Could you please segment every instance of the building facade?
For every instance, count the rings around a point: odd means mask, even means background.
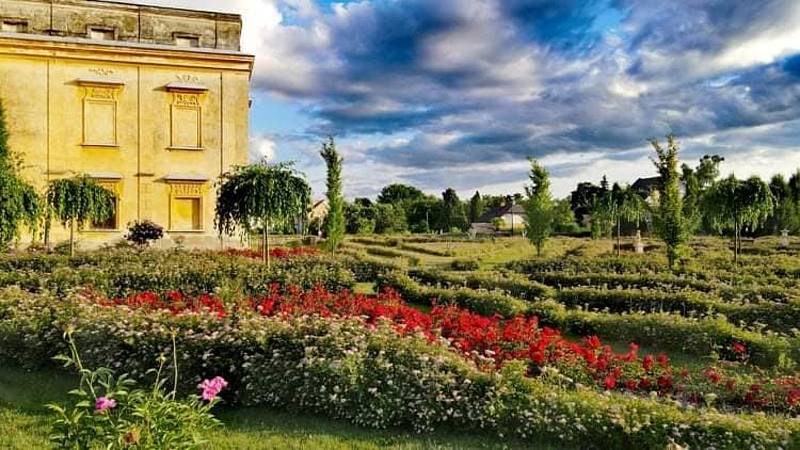
[[[216,179],[234,165],[246,164],[248,152],[249,82],[255,57],[240,52],[241,17],[237,15],[88,0],[1,0],[0,5],[0,99],[5,109],[11,149],[23,157],[23,176],[43,193],[50,180],[82,174],[92,177],[116,194],[116,215],[108,221],[88,225],[78,234],[84,247],[121,239],[129,221],[148,219],[164,227],[169,240],[179,239],[191,246],[221,245],[213,226]],[[56,225],[50,234],[53,242],[68,238],[68,231]]]

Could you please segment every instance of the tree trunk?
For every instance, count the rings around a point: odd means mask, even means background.
[[[70,257],[74,257],[75,256],[74,239],[75,223],[74,219],[70,221],[70,247],[69,245],[70,253]]]
[[[266,258],[267,267],[269,270],[271,266],[270,245],[270,233],[269,229],[270,227],[270,223],[268,220],[266,226],[265,231],[265,244],[266,254],[265,252]]]
[[[621,256],[621,221],[618,217],[617,222],[617,257]]]
[[[262,221],[262,262],[266,264],[267,262],[267,257],[268,253],[267,246],[267,232],[266,221]]]

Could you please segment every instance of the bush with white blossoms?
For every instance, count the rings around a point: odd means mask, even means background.
[[[20,363],[34,355],[47,355],[65,348],[59,332],[71,327],[76,344],[85,349],[84,362],[114,361],[115,370],[129,372],[134,379],[145,379],[154,355],[165,354],[164,374],[179,364],[184,375],[177,385],[177,391],[192,391],[200,384],[203,390],[222,385],[212,379],[220,375],[230,384],[225,392],[226,401],[254,405],[279,405],[321,413],[370,427],[408,427],[420,432],[445,426],[493,431],[499,435],[569,443],[580,448],[663,448],[671,442],[692,448],[740,449],[800,448],[800,422],[785,415],[743,412],[725,413],[704,407],[679,404],[666,398],[651,398],[572,385],[550,369],[542,377],[530,378],[526,364],[510,361],[499,371],[484,371],[445,342],[426,335],[398,332],[395,323],[333,316],[280,314],[272,316],[238,313],[222,317],[202,312],[174,315],[167,311],[102,306],[77,297],[56,298],[13,290],[0,291],[0,356]],[[103,393],[92,398],[91,407],[114,411],[123,403],[118,395]],[[173,338],[180,352],[173,353]],[[113,408],[106,400],[118,402]]]

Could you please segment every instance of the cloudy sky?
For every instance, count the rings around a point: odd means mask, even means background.
[[[243,49],[257,56],[252,83],[251,156],[294,161],[308,176],[318,197],[323,191],[324,168],[317,152],[322,137],[332,134],[345,158],[345,188],[347,196],[374,196],[383,185],[394,182],[412,183],[435,195],[448,186],[467,196],[473,192],[502,193],[522,190],[530,155],[541,160],[552,173],[554,193],[563,197],[580,181],[598,181],[603,174],[623,183],[654,174],[646,138],[673,132],[681,138],[683,159],[692,163],[707,152],[724,155],[723,171],[739,175],[789,173],[800,167],[800,0],[370,0],[342,2],[302,0],[145,0],[149,3],[238,12],[244,16]]]

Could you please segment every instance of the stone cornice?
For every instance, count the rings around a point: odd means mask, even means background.
[[[34,57],[53,57],[70,59],[171,66],[186,66],[184,67],[236,70],[252,73],[255,56],[239,52],[215,49],[195,48],[190,49],[172,46],[111,41],[98,41],[87,39],[69,38],[0,32],[0,54],[7,54]]]

